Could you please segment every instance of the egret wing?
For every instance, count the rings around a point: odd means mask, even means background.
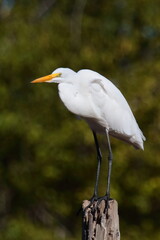
[[[140,130],[132,112],[126,100],[122,94],[116,86],[106,78],[102,77],[102,78],[95,79],[90,85],[90,95],[92,107],[93,107],[96,113],[102,124],[102,120],[103,120],[103,124],[106,124],[106,128],[108,128],[109,132],[113,135],[122,139],[123,138],[129,138],[125,140],[130,141],[134,142],[135,141],[140,142],[142,143],[145,138]]]

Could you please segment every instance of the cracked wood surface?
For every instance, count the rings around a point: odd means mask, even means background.
[[[85,209],[90,203],[90,201],[86,200],[85,199],[82,206],[83,210],[82,229],[82,240],[120,240],[119,222],[118,209],[118,205],[116,200],[109,200],[109,206],[108,211],[104,200],[102,200],[100,204],[97,207],[97,202],[95,202],[89,207],[85,210]]]

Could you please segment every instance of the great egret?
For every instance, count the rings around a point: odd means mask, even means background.
[[[49,75],[32,81],[32,83],[36,83],[45,82],[51,83],[53,82],[58,84],[59,95],[62,101],[68,110],[86,120],[92,130],[96,147],[98,163],[97,169],[96,180],[93,197],[90,199],[92,204],[95,200],[100,201],[104,198],[108,202],[110,195],[110,183],[112,163],[112,154],[110,140],[109,135],[124,141],[132,145],[138,149],[143,149],[143,142],[145,138],[137,123],[129,106],[126,100],[122,94],[119,90],[113,83],[103,76],[96,72],[91,70],[84,69],[77,72],[77,73],[72,70],[68,68],[58,68]],[[96,133],[101,133],[106,134],[107,138],[108,148],[109,152],[108,159],[108,166],[107,189],[106,193],[104,197],[98,198],[98,183],[102,157],[101,154]]]

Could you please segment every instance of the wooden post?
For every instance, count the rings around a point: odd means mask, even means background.
[[[87,200],[85,200],[82,206],[83,210],[82,223],[82,240],[120,240],[119,222],[118,209],[118,205],[116,200],[109,200],[109,207],[107,212],[107,210],[106,205],[104,200],[102,200],[100,204],[96,207],[97,202],[94,202],[90,207],[85,210],[84,209],[91,203]]]

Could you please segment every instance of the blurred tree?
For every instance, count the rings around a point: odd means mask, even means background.
[[[81,237],[80,219],[75,214],[82,200],[91,196],[95,179],[96,163],[95,151],[92,136],[88,127],[83,121],[79,121],[65,109],[59,99],[56,86],[46,84],[33,86],[29,82],[36,77],[51,73],[53,69],[62,66],[78,70],[82,68],[89,68],[99,72],[109,78],[119,87],[126,97],[132,108],[139,124],[147,138],[145,145],[145,151],[135,151],[132,147],[112,138],[114,158],[111,193],[112,197],[117,199],[119,203],[121,230],[122,238],[126,240],[131,239],[160,239],[159,220],[159,211],[160,179],[159,175],[160,163],[159,159],[160,111],[159,84],[160,66],[160,32],[159,1],[115,0],[111,2],[102,0],[86,1],[54,1],[26,1],[2,0],[0,7],[0,72],[1,76],[0,93],[1,98],[0,105],[0,138],[1,142],[0,155],[0,226],[1,230],[0,239],[6,240],[45,239],[76,239]],[[104,193],[106,181],[106,144],[104,136],[100,136],[104,159],[104,167],[102,172],[100,194]]]

